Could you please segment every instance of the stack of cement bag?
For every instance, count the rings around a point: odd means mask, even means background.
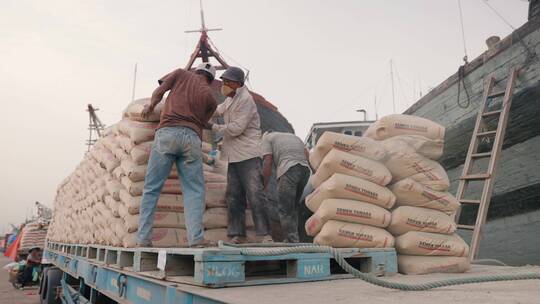
[[[155,131],[158,124],[161,109],[158,105],[155,110],[146,120],[139,116],[148,99],[142,99],[134,102],[127,107],[120,122],[108,128],[103,137],[98,140],[73,173],[59,186],[55,203],[54,217],[48,237],[50,240],[71,243],[92,243],[130,247],[136,246],[136,233],[138,229],[140,207],[146,171]],[[155,247],[182,247],[187,245],[183,207],[183,196],[175,164],[165,183],[158,201],[153,230],[152,241]],[[226,179],[225,164],[218,159],[213,166],[203,165],[206,190],[206,210],[204,215],[205,237],[210,240],[226,240],[227,212],[225,201]],[[211,145],[203,142],[203,159],[208,161]],[[247,227],[253,227],[253,222],[248,222]]]
[[[22,231],[21,241],[20,244],[19,251],[23,252],[27,252],[31,249],[35,247],[44,248],[47,233],[48,225],[47,223],[35,222],[30,223],[26,224]]]
[[[449,184],[448,176],[442,166],[435,161],[442,156],[444,143],[444,127],[425,119],[406,115],[389,115],[378,120],[366,131],[365,136],[378,141],[384,148],[386,155],[383,161],[392,175],[392,182],[389,187],[397,199],[395,207],[392,211],[392,218],[387,230],[396,237],[399,271],[406,274],[421,274],[435,272],[464,272],[470,267],[467,257],[469,249],[467,244],[455,233],[456,227],[452,214],[461,206],[456,198],[448,192]]]
[[[391,214],[388,209],[392,208],[395,202],[395,196],[386,186],[392,179],[390,172],[381,162],[386,154],[381,144],[370,138],[352,136],[330,132],[324,132],[310,156],[310,162],[316,172],[309,181],[316,190],[306,198],[306,205],[314,213],[306,222],[305,227],[307,234],[314,237],[314,243],[336,247],[362,248],[389,247],[394,247],[394,237],[384,229],[390,224]]]

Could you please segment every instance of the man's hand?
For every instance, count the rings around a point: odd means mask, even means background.
[[[213,124],[214,123],[208,122],[202,127],[205,129],[212,130]]]
[[[150,116],[154,109],[154,105],[153,107],[152,104],[149,104],[145,105],[141,113],[141,117],[144,119],[148,119],[149,115]]]

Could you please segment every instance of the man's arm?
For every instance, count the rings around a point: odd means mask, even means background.
[[[211,93],[209,93],[206,99],[206,109],[205,111],[203,125],[206,126],[208,125],[210,120],[213,116],[216,111],[217,105],[217,103]]]
[[[185,72],[181,69],[178,69],[166,75],[160,79],[158,81],[159,86],[153,91],[149,105],[145,106],[141,114],[143,118],[147,117],[154,109],[157,105],[162,99],[164,94],[172,88],[177,78],[180,73]]]
[[[265,191],[267,188],[271,175],[272,171],[273,159],[273,155],[271,154],[265,154],[263,158],[263,184]]]
[[[232,137],[236,137],[241,135],[247,127],[252,118],[256,111],[256,107],[255,104],[251,98],[242,101],[240,100],[237,101],[242,103],[238,107],[238,113],[236,119],[227,124],[219,125],[221,124],[214,124],[211,129],[215,132],[222,132]]]

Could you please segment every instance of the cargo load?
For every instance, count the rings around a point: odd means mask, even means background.
[[[401,235],[411,231],[418,231],[439,233],[446,234],[450,234],[454,233],[457,227],[456,224],[450,216],[440,211],[425,208],[406,206],[402,206],[393,210],[391,222],[387,229],[394,235]]]
[[[402,135],[417,135],[436,140],[444,140],[445,130],[443,126],[424,118],[402,114],[392,114],[381,118],[375,122],[368,128],[364,134],[366,136],[378,140],[383,140],[392,137]]]
[[[333,149],[343,151],[351,154],[368,158],[379,162],[386,155],[385,151],[377,141],[367,137],[361,137],[326,131],[318,140],[316,146],[310,154],[309,159],[311,165],[314,169],[318,169],[320,164],[327,154]]]
[[[381,207],[372,204],[359,201],[342,199],[325,199],[315,213],[305,222],[305,228],[308,235],[315,236],[321,229],[324,224],[329,220],[334,220],[368,225],[383,228],[389,225],[391,217],[391,213],[387,210]]]
[[[398,271],[403,274],[412,275],[417,275],[433,273],[461,273],[470,269],[470,263],[467,257],[431,256],[425,256],[403,255],[399,254],[398,257]]]
[[[464,257],[468,256],[469,247],[463,239],[459,235],[455,234],[449,235],[416,231],[410,231],[396,238],[395,244],[396,250],[399,254],[412,255],[435,256],[449,256]]]
[[[389,188],[396,197],[396,206],[408,206],[421,207],[443,211],[448,214],[455,212],[460,206],[460,204],[454,196],[448,192],[437,191],[429,188],[410,178],[405,178],[389,186]]]
[[[343,222],[334,220],[328,220],[323,226],[321,230],[314,239],[314,243],[321,245],[336,247],[355,248],[377,248],[394,247],[394,237],[384,229],[360,224]]]

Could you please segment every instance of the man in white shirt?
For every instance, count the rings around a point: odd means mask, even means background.
[[[250,203],[257,236],[261,238],[261,242],[271,242],[269,219],[265,210],[266,198],[263,187],[262,173],[260,120],[255,103],[249,91],[244,85],[244,72],[236,67],[229,67],[220,78],[224,81],[220,92],[228,98],[216,109],[215,115],[223,116],[224,124],[210,124],[211,129],[215,132],[223,133],[222,154],[228,162],[226,199],[228,211],[228,235],[233,243],[243,243],[246,237],[245,212],[247,205],[246,198]]]
[[[276,168],[278,204],[278,214],[284,242],[289,242],[294,243],[299,242],[298,221],[298,205],[304,189],[308,181],[310,174],[310,167],[308,161],[308,152],[301,139],[292,133],[272,132],[266,132],[262,140],[262,147],[264,158],[263,172],[264,188],[268,186],[273,167]]]

